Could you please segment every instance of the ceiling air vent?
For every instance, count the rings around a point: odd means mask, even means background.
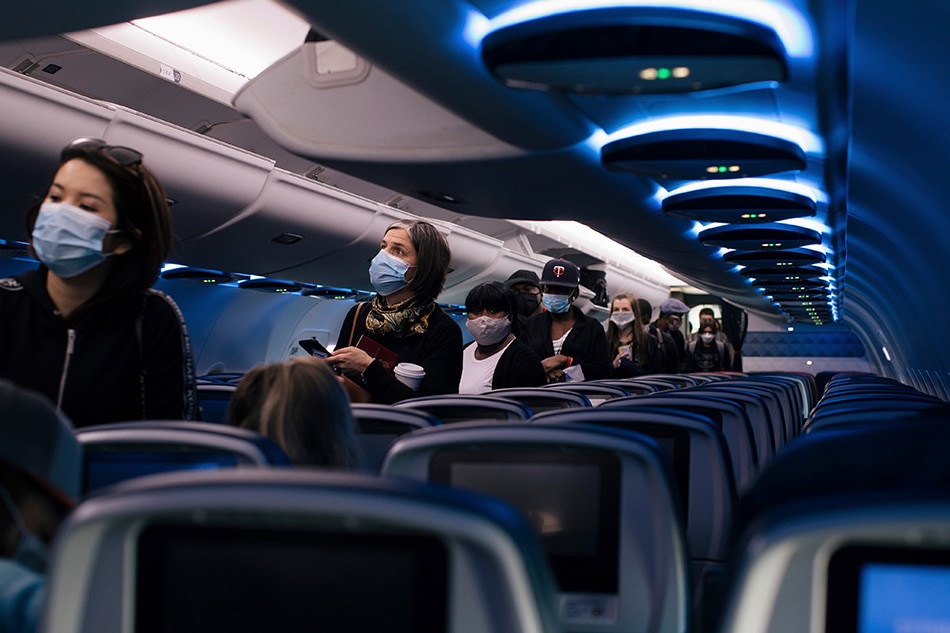
[[[715,222],[741,224],[766,223],[795,218],[815,216],[816,212],[816,204],[814,200],[803,194],[777,189],[749,186],[713,186],[713,187],[672,194],[664,199],[662,204],[664,213],[673,216],[687,218],[705,222]]]
[[[582,10],[552,15],[502,28],[486,36],[482,43],[483,62],[499,81],[510,87],[587,94],[668,94],[692,92],[762,82],[784,82],[788,75],[783,44],[772,29],[743,19],[691,10],[643,7]]]
[[[663,180],[712,180],[756,177],[785,172],[803,170],[806,165],[804,152],[796,143],[769,135],[732,129],[705,128],[701,129],[680,129],[652,132],[610,142],[602,147],[602,162],[608,168],[617,171],[630,172]]]

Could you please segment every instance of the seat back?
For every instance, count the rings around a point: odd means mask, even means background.
[[[227,422],[227,413],[230,402],[237,385],[233,383],[207,381],[199,380],[196,387],[199,409],[199,417],[201,421],[223,424]]]
[[[554,390],[541,387],[532,387],[528,388],[508,388],[492,390],[485,395],[514,400],[528,406],[535,415],[546,411],[582,407],[592,407],[591,401],[587,396],[573,391],[561,390]]]
[[[227,471],[159,475],[130,482],[82,503],[62,527],[50,569],[48,606],[39,630],[48,633],[168,633],[187,630],[214,633],[273,630],[291,633],[317,630],[377,633],[381,631],[473,633],[488,631],[557,632],[553,581],[538,540],[528,524],[506,504],[482,495],[352,473],[281,469],[234,469]]]
[[[351,409],[356,429],[355,435],[361,451],[361,470],[371,473],[378,473],[388,450],[394,440],[399,436],[417,429],[441,425],[441,420],[421,409],[401,408],[378,404],[362,403],[352,403]]]
[[[581,382],[551,383],[541,388],[557,390],[563,390],[584,395],[590,400],[593,406],[597,406],[610,399],[620,397],[628,397],[633,395],[631,391],[617,382],[613,382],[609,383],[596,381],[585,381]]]
[[[950,496],[917,498],[913,497],[840,500],[833,504],[802,506],[766,517],[740,546],[724,603],[719,633],[789,633],[803,631],[822,633],[931,630],[945,626],[950,618],[946,597],[950,591],[950,549],[945,538],[931,538],[927,535],[946,534],[950,528]]]
[[[669,408],[639,406],[631,409],[601,408],[551,412],[535,415],[530,424],[569,424],[596,425],[628,430],[646,435],[657,441],[670,463],[677,486],[678,496],[683,508],[690,558],[702,561],[725,561],[736,501],[736,485],[726,443],[721,430],[712,419],[695,412]]]
[[[699,390],[690,389],[673,391],[660,392],[639,398],[616,399],[604,405],[605,409],[633,409],[639,407],[661,407],[684,411],[696,412],[713,418],[723,433],[738,492],[744,490],[751,485],[758,470],[758,449],[756,445],[756,437],[752,429],[748,414],[740,404]]]
[[[638,631],[644,633],[684,633],[688,615],[688,575],[681,515],[672,490],[672,478],[658,444],[646,435],[605,427],[537,424],[521,425],[497,424],[452,425],[413,433],[396,440],[384,464],[382,475],[445,483],[496,495],[513,505],[532,521],[547,549],[560,589],[560,618],[566,630],[584,632]]]
[[[153,420],[92,426],[76,429],[76,436],[83,449],[83,495],[123,480],[151,474],[179,470],[202,470],[243,466],[290,466],[292,461],[275,442],[251,430],[217,424],[171,420]]]
[[[528,406],[513,400],[485,395],[461,395],[447,394],[441,395],[416,397],[398,402],[394,406],[398,408],[408,408],[421,410],[437,418],[444,424],[473,421],[505,421],[514,422],[528,420],[534,413]]]

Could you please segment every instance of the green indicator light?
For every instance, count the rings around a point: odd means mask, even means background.
[[[724,173],[728,171],[728,168],[725,166],[720,166],[718,169],[719,173]]]
[[[672,74],[670,69],[666,68],[659,68],[657,74],[658,79],[665,80],[670,78]]]

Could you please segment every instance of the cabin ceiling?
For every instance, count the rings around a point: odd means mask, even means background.
[[[716,225],[663,212],[662,199],[672,193],[735,185],[805,193],[814,199],[814,216],[791,221],[792,225],[818,234],[818,244],[806,246],[826,255],[820,270],[821,322],[841,319],[854,326],[869,348],[888,343],[880,338],[900,321],[901,306],[922,305],[902,276],[932,277],[945,263],[947,179],[942,175],[948,131],[941,125],[950,82],[942,63],[950,6],[939,0],[923,0],[897,5],[887,0],[783,0],[731,3],[719,14],[718,3],[700,1],[574,3],[440,0],[350,0],[334,3],[295,0],[284,5],[305,18],[324,41],[308,43],[252,80],[229,103],[160,78],[156,72],[133,67],[57,34],[203,4],[199,2],[49,3],[53,17],[37,21],[33,12],[17,6],[0,27],[0,64],[12,70],[29,54],[62,66],[56,75],[32,68],[31,77],[94,99],[116,103],[274,160],[279,167],[383,203],[509,238],[513,227],[502,219],[579,220],[659,263],[685,282],[771,318],[812,321],[814,316],[795,303],[770,300],[782,287],[761,291],[762,281],[722,257],[729,249],[701,244],[696,232]],[[638,19],[648,4],[693,25],[712,24],[736,10],[779,43],[784,77],[695,92],[612,94],[528,89],[503,82],[487,66],[481,52],[516,31],[587,24],[597,12],[623,23]],[[674,144],[635,147],[651,133],[672,138],[712,128],[794,141],[801,165],[737,181],[671,177],[646,172],[631,156],[640,151],[651,160]],[[304,81],[334,44],[356,54],[363,65],[324,84]],[[619,150],[614,169],[601,162],[604,147]],[[920,345],[924,366],[935,361]]]

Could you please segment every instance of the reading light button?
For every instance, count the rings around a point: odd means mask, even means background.
[[[605,624],[617,621],[618,602],[616,597],[601,595],[575,595],[562,597],[561,608],[561,621],[573,624],[592,623]]]

